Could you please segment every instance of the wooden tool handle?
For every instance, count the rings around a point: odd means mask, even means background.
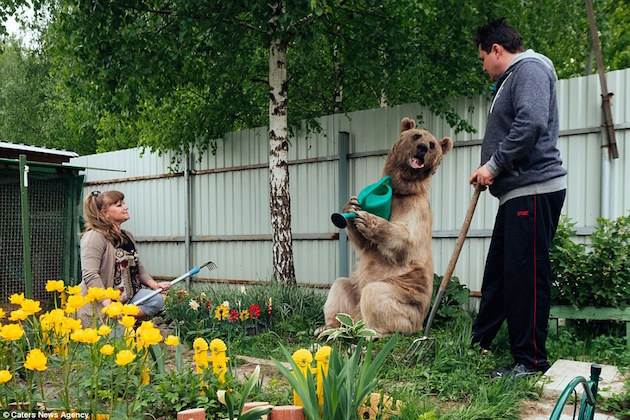
[[[446,289],[454,271],[457,261],[466,238],[473,215],[480,195],[481,189],[476,187],[470,202],[463,224],[456,242],[455,247],[440,286],[440,289],[443,293]]]

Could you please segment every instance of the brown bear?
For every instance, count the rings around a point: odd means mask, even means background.
[[[401,134],[387,155],[383,176],[388,175],[392,178],[392,201],[389,221],[360,209],[357,197],[353,196],[344,206],[343,212],[356,212],[357,218],[348,220],[346,231],[350,242],[354,248],[358,259],[357,265],[349,277],[338,278],[331,287],[324,307],[325,323],[317,332],[340,326],[335,317],[339,313],[348,313],[354,320],[363,319],[367,327],[382,335],[398,332],[410,335],[421,330],[430,305],[434,275],[431,249],[432,233],[432,214],[429,201],[431,178],[442,161],[442,156],[452,150],[453,144],[449,137],[438,140],[428,131],[416,128],[414,119],[404,118],[401,123]]]

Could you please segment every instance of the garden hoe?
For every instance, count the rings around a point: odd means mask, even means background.
[[[171,287],[172,286],[192,275],[199,273],[202,268],[207,267],[211,271],[217,268],[216,264],[212,261],[208,261],[208,262],[198,267],[194,267],[186,273],[178,277],[170,282]],[[154,296],[162,292],[163,290],[162,288],[158,288],[148,295],[144,297],[133,303],[134,305],[138,305],[144,302]]]
[[[413,358],[425,353],[432,345],[434,339],[429,337],[429,332],[445,291],[450,281],[469,228],[479,197],[481,191],[480,187],[476,187],[472,197],[460,232],[455,245],[455,248],[448,264],[446,271],[442,280],[424,330],[423,337],[415,339],[402,356],[402,360],[409,363]]]

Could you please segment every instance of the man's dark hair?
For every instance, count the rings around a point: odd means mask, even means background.
[[[499,18],[477,29],[473,39],[474,43],[484,51],[489,54],[493,44],[499,44],[509,52],[512,53],[521,52],[523,49],[523,41],[518,31],[507,24],[504,18]]]

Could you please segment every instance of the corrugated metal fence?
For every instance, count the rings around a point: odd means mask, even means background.
[[[124,191],[132,219],[124,225],[140,240],[140,255],[151,274],[160,277],[174,277],[207,260],[215,261],[219,268],[211,274],[215,280],[242,282],[270,279],[271,273],[271,229],[269,220],[268,141],[266,127],[227,134],[219,141],[216,155],[191,156],[174,172],[169,172],[172,156],[152,154],[134,149],[81,157],[72,160],[71,164],[86,167],[86,191],[116,189]],[[304,129],[297,129],[290,148],[290,186],[296,275],[299,283],[326,286],[353,264],[352,254],[339,256],[339,232],[330,221],[330,215],[345,203],[339,199],[340,183],[352,194],[380,178],[386,152],[397,137],[401,119],[406,116],[425,115],[420,124],[438,137],[451,136],[455,143],[455,150],[445,157],[433,180],[431,198],[434,217],[433,254],[436,272],[443,274],[453,249],[472,192],[467,179],[479,162],[480,143],[485,127],[488,98],[457,101],[456,108],[477,130],[476,134],[454,133],[446,123],[416,104],[369,110],[319,118],[323,132],[307,134]],[[625,147],[628,143],[630,124],[630,69],[607,73],[608,90],[615,93],[612,110],[620,158],[608,161],[603,130],[599,81],[596,75],[560,81],[558,85],[561,136],[559,145],[568,175],[567,198],[563,212],[576,222],[579,234],[589,234],[599,217],[617,218],[630,210],[630,167]],[[473,291],[480,290],[484,262],[498,201],[485,192],[480,201],[454,275],[459,277]],[[339,166],[347,165],[347,174],[339,174]]]

